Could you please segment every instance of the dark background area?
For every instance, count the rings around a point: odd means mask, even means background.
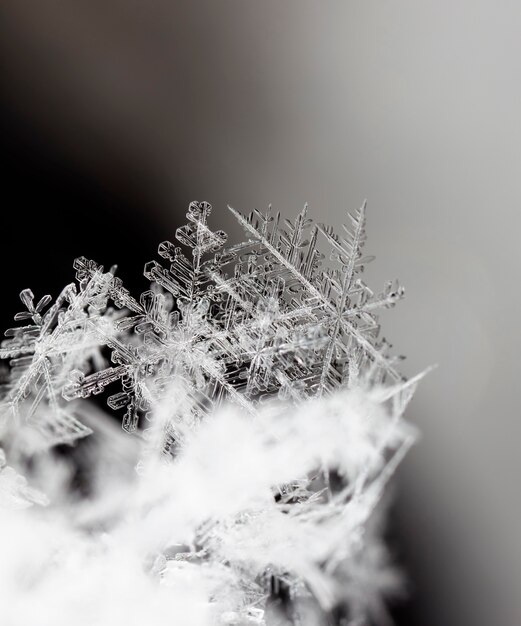
[[[382,317],[384,334],[408,359],[403,369],[410,375],[435,362],[440,366],[421,385],[408,413],[423,436],[398,473],[391,529],[392,544],[410,579],[411,600],[395,611],[398,626],[520,625],[521,562],[519,477],[519,402],[516,394],[519,365],[519,263],[521,132],[521,9],[517,2],[496,3],[491,0],[298,1],[126,0],[79,0],[73,3],[6,0],[0,7],[1,242],[2,292],[1,324],[6,329],[19,307],[17,293],[25,287],[55,296],[74,276],[72,260],[82,254],[108,266],[116,263],[128,288],[138,293],[147,285],[141,274],[144,262],[155,257],[158,242],[172,237],[191,200],[209,200],[214,206],[213,225],[239,236],[225,208],[227,203],[244,212],[272,204],[290,218],[309,200],[311,217],[337,227],[368,197],[368,253],[378,256],[367,272],[367,282],[377,290],[386,279],[399,277],[408,290],[405,302]]]
[[[46,293],[56,296],[65,285],[74,280],[73,259],[82,254],[108,267],[119,262],[119,271],[130,288],[141,291],[147,283],[140,277],[145,260],[154,257],[158,243],[164,235],[156,221],[148,219],[154,202],[152,190],[146,188],[145,182],[135,178],[124,162],[118,162],[109,155],[99,155],[98,168],[90,168],[71,158],[59,143],[53,141],[52,132],[42,130],[34,120],[20,114],[3,100],[0,110],[2,145],[0,172],[3,201],[2,220],[3,241],[0,250],[3,290],[3,305],[0,315],[2,327],[7,328],[14,314],[22,306],[17,297],[22,288],[31,287],[37,299]],[[3,87],[8,88],[8,82],[3,74]]]

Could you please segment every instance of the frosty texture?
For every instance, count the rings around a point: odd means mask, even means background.
[[[164,599],[164,587],[180,589],[191,580],[197,592],[197,605],[184,623],[210,624],[317,623],[334,613],[357,625],[368,614],[385,619],[381,595],[394,586],[385,551],[375,529],[374,511],[390,476],[415,437],[401,417],[417,382],[403,379],[385,341],[380,339],[376,309],[394,306],[404,289],[391,282],[376,296],[361,279],[364,263],[365,205],[350,218],[341,235],[308,219],[306,207],[293,222],[255,211],[248,218],[229,208],[248,236],[244,242],[227,247],[227,234],[209,228],[210,204],[192,201],[187,214],[188,223],[175,231],[177,245],[167,241],[159,245],[160,262],[150,261],[143,270],[152,287],[135,299],[114,273],[81,256],[75,262],[77,285],[68,285],[51,306],[48,295],[35,304],[33,294],[28,288],[19,295],[26,309],[14,318],[27,324],[7,331],[0,358],[10,359],[10,372],[2,390],[2,432],[15,451],[16,428],[38,431],[42,448],[75,441],[96,430],[95,420],[80,418],[85,398],[107,392],[109,409],[122,412],[123,430],[139,435],[136,483],[124,502],[110,512],[112,534],[139,533],[140,544],[125,547],[138,563],[160,554],[151,573],[136,575],[156,578]],[[107,525],[107,508],[93,504],[90,516]],[[106,501],[108,487],[99,487],[93,501]],[[103,559],[117,558],[104,543]],[[7,483],[0,469],[0,494]],[[41,505],[43,496],[29,498]],[[186,598],[179,605],[186,614]]]

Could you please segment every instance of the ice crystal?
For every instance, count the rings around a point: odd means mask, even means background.
[[[417,381],[403,378],[385,340],[380,339],[376,310],[392,306],[404,295],[401,286],[391,282],[377,295],[360,278],[365,264],[365,204],[352,216],[340,235],[308,218],[306,207],[293,222],[255,211],[248,218],[229,208],[248,236],[244,242],[228,246],[226,233],[209,228],[210,204],[192,201],[187,214],[188,223],[175,232],[177,245],[165,240],[158,249],[162,262],[150,261],[143,272],[152,286],[135,300],[115,274],[83,256],[74,261],[77,283],[66,286],[53,305],[48,295],[36,302],[28,288],[19,294],[25,309],[14,317],[24,324],[6,332],[0,356],[11,361],[2,396],[2,435],[14,458],[41,457],[41,449],[76,441],[95,431],[104,420],[92,418],[92,404],[83,400],[106,391],[109,409],[122,412],[123,429],[139,438],[136,478],[107,486],[102,477],[88,506],[83,502],[79,519],[110,529],[117,549],[90,534],[90,540],[115,569],[129,565],[124,559],[155,560],[150,572],[134,572],[136,585],[156,578],[162,593],[153,599],[183,623],[208,624],[320,623],[326,614],[356,625],[368,615],[384,620],[382,597],[395,583],[375,523],[375,510],[390,476],[415,437],[401,417]],[[106,430],[90,463],[114,476],[118,447],[126,449],[120,438]],[[44,496],[18,482],[22,499],[42,505]],[[87,573],[93,566],[90,557],[80,563]],[[75,549],[84,550],[76,536],[69,538]],[[125,484],[125,499],[113,496]],[[6,481],[0,467],[0,495]],[[182,593],[190,587],[193,604]],[[62,577],[68,564],[56,565]]]

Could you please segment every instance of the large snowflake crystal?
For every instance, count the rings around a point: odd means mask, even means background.
[[[68,285],[50,308],[48,295],[35,304],[31,290],[24,290],[20,297],[26,309],[14,318],[29,323],[7,331],[0,354],[12,364],[3,389],[2,412],[4,433],[30,425],[51,446],[84,437],[97,427],[84,424],[80,400],[107,391],[109,408],[123,412],[122,428],[144,440],[139,455],[140,480],[151,486],[150,502],[127,503],[145,529],[152,509],[161,501],[161,512],[176,541],[167,532],[154,550],[162,559],[153,569],[163,586],[174,587],[180,579],[203,581],[210,613],[192,623],[321,623],[319,615],[334,614],[354,625],[367,614],[383,616],[380,594],[390,586],[386,555],[370,520],[387,480],[414,437],[401,418],[416,383],[402,378],[384,340],[380,340],[376,310],[393,306],[404,291],[391,282],[375,295],[360,278],[364,267],[365,205],[350,217],[340,236],[308,219],[306,207],[293,222],[256,211],[248,217],[230,209],[248,236],[243,243],[227,246],[227,234],[209,228],[210,204],[192,201],[187,214],[188,223],[175,232],[177,245],[167,241],[159,245],[160,262],[147,263],[144,273],[152,286],[135,300],[116,275],[82,256],[75,261],[77,284]],[[182,490],[198,492],[198,507]]]

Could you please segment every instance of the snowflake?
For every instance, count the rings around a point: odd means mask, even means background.
[[[213,602],[227,594],[236,602],[222,601],[221,621],[232,624],[265,623],[266,599],[286,588],[292,600],[292,619],[311,592],[324,611],[343,604],[350,616],[383,611],[378,595],[388,583],[379,569],[387,571],[378,538],[362,540],[361,529],[366,528],[391,473],[414,438],[401,417],[418,380],[405,381],[379,332],[377,310],[394,306],[404,293],[397,283],[387,283],[379,294],[370,290],[361,277],[365,264],[372,259],[362,254],[365,238],[365,204],[350,219],[340,235],[308,218],[306,206],[293,222],[255,211],[248,218],[229,208],[248,236],[244,242],[228,246],[226,233],[209,229],[210,203],[192,201],[187,214],[188,223],[175,231],[177,245],[165,240],[157,249],[163,261],[146,263],[144,274],[152,286],[135,300],[112,270],[80,256],[74,263],[77,285],[67,285],[51,307],[49,295],[34,303],[33,293],[27,289],[19,295],[26,309],[14,318],[30,323],[7,331],[0,358],[10,359],[10,372],[2,388],[2,423],[29,424],[43,435],[49,446],[82,438],[93,432],[78,416],[78,401],[111,390],[106,402],[113,411],[123,410],[122,428],[144,439],[140,470],[148,478],[151,458],[188,464],[198,441],[211,433],[223,450],[230,446],[222,439],[239,436],[245,416],[252,417],[242,435],[253,443],[251,452],[281,470],[268,472],[267,483],[273,492],[270,506],[246,499],[241,507],[212,515],[211,506],[194,526],[193,546],[160,569],[163,581],[191,575],[193,568],[219,580],[212,593]],[[225,420],[214,417],[227,406],[234,407]],[[281,462],[285,455],[300,462]],[[208,463],[219,473],[214,457]],[[264,473],[259,467],[249,480]]]

